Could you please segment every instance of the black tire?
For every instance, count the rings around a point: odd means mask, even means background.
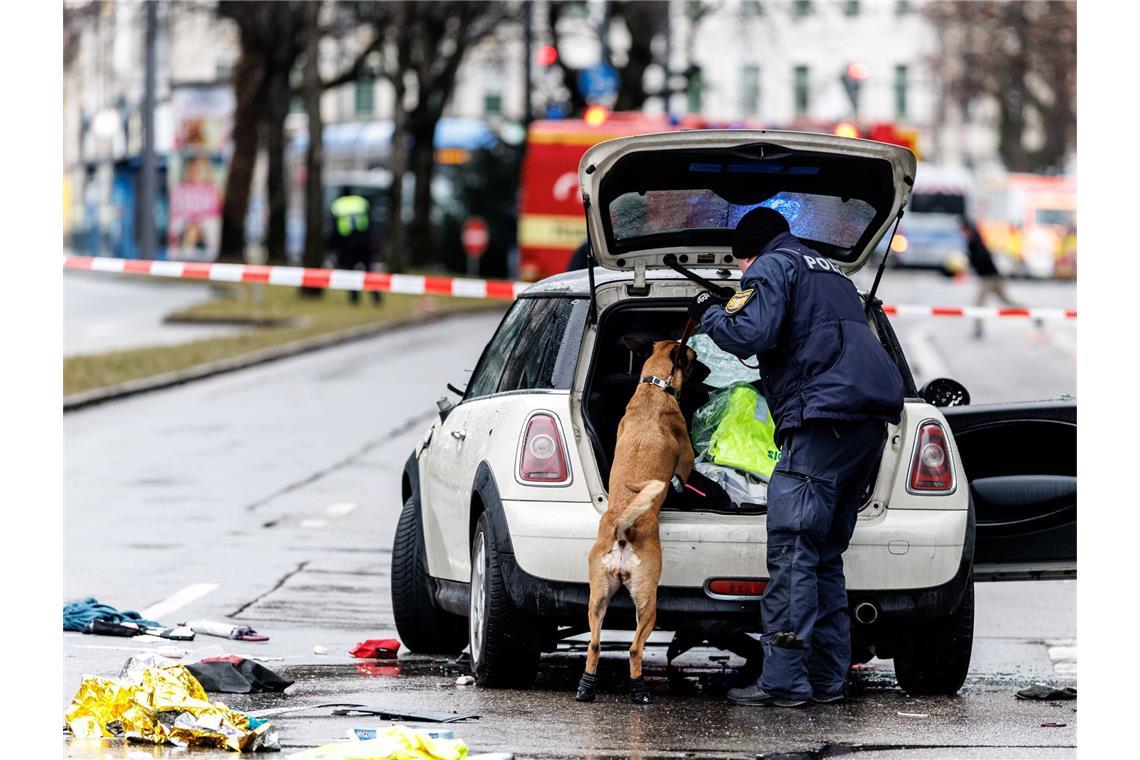
[[[518,611],[510,600],[502,574],[498,550],[487,516],[483,513],[478,520],[472,542],[471,611],[469,617],[469,642],[472,672],[479,685],[489,687],[526,688],[534,682],[538,670],[541,644],[539,627],[529,617]]]
[[[897,683],[902,689],[912,696],[935,695],[955,695],[959,690],[967,677],[972,651],[974,612],[974,584],[972,576],[967,583],[958,609],[949,617],[916,625],[908,630],[894,660]]]
[[[467,645],[467,627],[465,618],[439,608],[434,598],[431,581],[428,572],[419,504],[413,495],[405,503],[399,519],[393,544],[391,574],[391,593],[394,618],[401,641],[411,651],[416,653],[456,655]]]

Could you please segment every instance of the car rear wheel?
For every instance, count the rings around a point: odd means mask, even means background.
[[[472,565],[469,626],[469,639],[472,671],[479,685],[491,687],[525,687],[532,684],[537,674],[540,652],[537,627],[515,608],[510,600],[502,574],[499,556],[487,516],[483,513],[478,520],[472,542]]]
[[[972,652],[974,612],[974,584],[972,576],[966,586],[958,609],[949,617],[914,625],[907,631],[902,645],[894,658],[896,678],[900,687],[910,695],[952,695],[957,693],[966,679]]]
[[[398,633],[404,645],[412,652],[455,655],[462,651],[467,642],[465,621],[462,617],[440,609],[435,601],[430,578],[428,574],[420,509],[416,499],[413,495],[405,503],[397,525],[392,554],[391,585],[393,612]]]

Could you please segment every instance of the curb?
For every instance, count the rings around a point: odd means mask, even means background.
[[[443,314],[413,315],[380,324],[360,326],[336,332],[304,339],[176,371],[133,380],[112,386],[88,390],[65,396],[63,400],[63,413],[70,412],[108,402],[188,383],[222,374],[372,337],[384,333],[480,312],[482,308]]]

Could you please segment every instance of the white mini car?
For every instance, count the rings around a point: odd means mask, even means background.
[[[762,203],[788,216],[792,232],[848,272],[861,267],[906,203],[916,166],[912,153],[896,146],[817,134],[762,131],[692,131],[621,138],[597,145],[584,154],[579,171],[593,252],[601,267],[552,277],[529,288],[514,302],[480,357],[458,404],[441,398],[439,416],[406,463],[392,562],[392,601],[398,632],[411,651],[456,654],[469,645],[472,669],[480,685],[527,685],[536,675],[542,653],[586,629],[587,555],[607,500],[607,481],[617,426],[641,371],[622,339],[632,334],[678,338],[689,301],[702,288],[665,264],[678,263],[713,281],[731,285],[739,277],[730,252],[731,231],[741,214]],[[845,560],[855,661],[893,657],[899,684],[910,693],[955,693],[964,682],[972,651],[974,580],[1075,577],[1076,568],[1076,403],[1068,401],[968,407],[968,392],[952,380],[935,381],[918,390],[888,320],[872,300],[868,321],[901,371],[908,393],[902,420],[892,428]],[[766,582],[764,497],[734,501],[709,479],[700,497],[690,490],[671,494],[660,517],[664,563],[659,592],[658,628],[676,632],[674,652],[702,641],[732,649],[761,629],[759,601]],[[758,376],[698,334],[691,342],[709,376],[687,383],[680,400],[687,417],[729,382],[757,381]],[[633,627],[631,603],[623,590],[610,606],[607,628]]]

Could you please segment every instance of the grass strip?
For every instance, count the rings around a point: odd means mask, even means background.
[[[215,298],[168,315],[169,320],[184,323],[205,323],[266,324],[271,326],[255,326],[237,334],[204,339],[175,345],[147,347],[73,356],[64,358],[64,392],[65,396],[194,367],[310,338],[369,326],[401,323],[414,318],[466,311],[503,310],[506,303],[488,300],[385,294],[380,305],[373,304],[370,293],[362,293],[359,306],[350,305],[345,292],[325,291],[323,298],[303,298],[296,287],[247,284],[217,287]]]

